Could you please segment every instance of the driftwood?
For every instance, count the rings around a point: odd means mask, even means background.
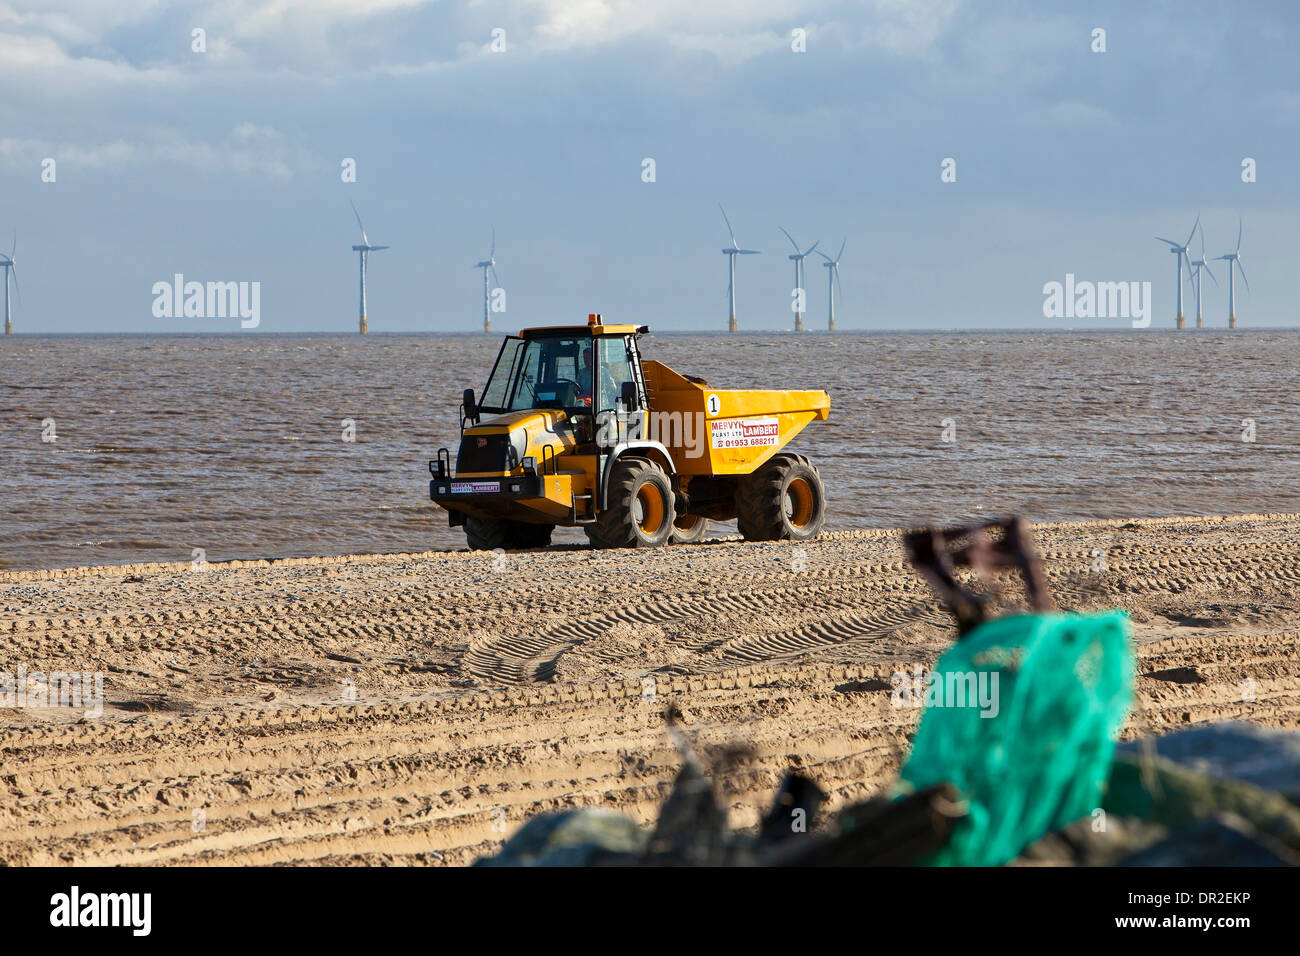
[[[915,865],[947,844],[957,823],[967,813],[954,786],[943,782],[896,801],[881,796],[845,808],[823,831],[801,839],[788,839],[766,851],[760,859],[761,865],[778,866],[898,866]]]

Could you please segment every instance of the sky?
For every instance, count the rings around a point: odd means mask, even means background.
[[[762,252],[738,260],[737,311],[742,330],[792,329],[793,252],[779,227],[831,254],[845,242],[836,319],[839,329],[1130,328],[1130,320],[1046,318],[1044,284],[1063,281],[1152,282],[1152,329],[1174,326],[1175,258],[1154,236],[1185,239],[1199,213],[1209,257],[1232,251],[1243,220],[1242,260],[1251,288],[1236,284],[1241,327],[1300,325],[1291,282],[1300,224],[1300,70],[1295,69],[1300,7],[1284,2],[1045,3],[984,0],[706,0],[287,0],[0,0],[0,247],[17,240],[17,332],[348,332],[357,329],[356,203],[371,241],[392,246],[370,256],[368,317],[372,333],[481,329],[482,281],[473,264],[487,255],[493,228],[504,311],[493,315],[496,330],[582,320],[590,312],[667,331],[727,329],[726,208],[741,245]],[[180,273],[189,281],[260,283],[260,324],[245,330],[237,318],[155,315],[155,285]],[[826,327],[827,271],[814,252],[805,279],[808,329]],[[1204,286],[1207,325],[1227,325],[1226,262]],[[955,160],[955,182],[942,179],[945,159]],[[342,181],[347,159],[355,161],[356,182]]]

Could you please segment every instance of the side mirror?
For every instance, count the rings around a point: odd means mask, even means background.
[[[479,410],[476,401],[473,388],[466,388],[463,393],[462,403],[464,416],[469,419],[476,422],[480,419]]]
[[[631,381],[622,382],[620,398],[625,410],[632,411],[636,409],[638,405],[638,396],[636,383]]]

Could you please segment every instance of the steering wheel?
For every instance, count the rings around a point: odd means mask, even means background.
[[[545,384],[547,391],[554,390],[557,403],[560,407],[570,407],[575,403],[572,399],[577,399],[580,394],[580,386],[576,381],[564,378],[557,378]],[[590,404],[590,398],[588,397],[583,404]]]

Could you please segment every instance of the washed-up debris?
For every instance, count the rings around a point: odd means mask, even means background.
[[[477,860],[475,866],[571,866],[628,865],[638,863],[643,856],[647,833],[633,821],[615,812],[598,808],[574,810],[536,816],[530,820],[512,836],[497,855]]]
[[[1170,831],[1168,827],[1137,818],[1091,815],[1077,820],[1033,843],[1014,861],[1016,865],[1043,866],[1079,866],[1094,867],[1111,866],[1166,839]]]
[[[930,527],[905,534],[903,544],[912,563],[945,603],[956,619],[959,639],[992,617],[992,603],[1002,592],[994,576],[999,569],[1014,568],[1022,574],[1030,610],[1043,613],[1053,611],[1055,607],[1026,523],[1020,517],[1012,517],[971,526],[942,529]],[[983,593],[965,587],[958,580],[957,571],[968,567],[984,589]]]
[[[820,818],[827,796],[810,777],[790,770],[755,833],[731,830],[714,782],[748,755],[742,747],[723,751],[707,769],[669,707],[667,726],[682,753],[681,769],[651,831],[605,810],[575,810],[532,819],[481,865],[830,866],[901,865],[1294,865],[1300,862],[1300,808],[1293,801],[1300,784],[1300,737],[1236,725],[1196,728],[1116,753],[1115,742],[1132,700],[1133,660],[1128,619],[1123,612],[1057,614],[1024,522],[1016,518],[966,528],[924,529],[904,539],[912,560],[953,612],[959,639],[935,664],[913,748],[892,791]],[[1006,567],[1021,572],[1030,612],[993,617],[994,598],[1002,593],[993,575]],[[957,579],[962,568],[971,569],[984,591],[971,590]]]
[[[1300,853],[1300,809],[1280,794],[1241,781],[1199,774],[1157,757],[1124,754],[1114,761],[1102,808],[1109,815],[1147,820],[1175,829],[1192,826],[1223,813],[1231,813],[1261,833]]]
[[[786,775],[771,808],[754,835],[731,829],[715,790],[714,775],[739,758],[737,752],[724,752],[709,773],[683,733],[671,730],[683,752],[683,763],[654,828],[649,834],[626,817],[601,809],[573,810],[536,817],[514,834],[496,856],[479,860],[477,866],[841,866],[908,865],[942,848],[967,810],[950,784],[932,787],[899,800],[880,797],[852,805],[821,826],[817,811],[826,796],[811,780],[795,772]]]
[[[1239,780],[1266,789],[1273,790],[1300,806],[1300,735],[1261,727],[1243,722],[1231,721],[1188,728],[1158,738],[1150,744],[1157,755],[1202,775]],[[1119,745],[1118,753],[1139,754],[1141,745],[1138,741]]]
[[[1260,833],[1247,822],[1230,813],[1219,813],[1174,831],[1163,840],[1119,860],[1117,866],[1294,866],[1300,864],[1300,855],[1265,834]]]
[[[1110,768],[1115,737],[1126,718],[1131,699],[1132,658],[1127,617],[1118,611],[1099,615],[1017,615],[985,622],[944,654],[935,665],[930,694],[909,757],[900,773],[899,790],[906,793],[943,782],[952,783],[970,804],[970,812],[946,847],[929,861],[938,865],[999,865],[1014,859],[1029,843],[1088,814],[1099,805]]]

